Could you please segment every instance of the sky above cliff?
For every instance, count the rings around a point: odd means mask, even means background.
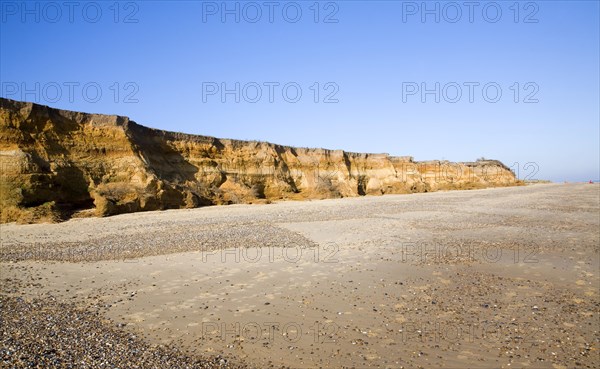
[[[220,2],[182,1],[106,2],[0,2],[0,76],[2,97],[86,112],[125,115],[143,125],[168,130],[230,138],[267,141],[288,145],[414,156],[415,160],[440,159],[469,162],[480,157],[499,159],[516,171],[520,178],[577,181],[598,180],[600,163],[599,8],[598,1],[448,2],[374,1]]]

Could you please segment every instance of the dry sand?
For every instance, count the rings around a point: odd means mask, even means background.
[[[600,187],[596,184],[551,184],[522,187],[255,205],[243,205],[120,215],[102,219],[76,219],[60,224],[10,225],[1,226],[2,248],[0,255],[3,353],[2,359],[8,368],[19,361],[9,347],[25,347],[19,340],[35,340],[33,333],[20,332],[14,315],[28,318],[26,309],[18,309],[19,304],[49,305],[46,316],[76,309],[96,315],[107,331],[118,330],[110,341],[133,335],[145,349],[123,349],[121,367],[136,367],[141,354],[162,343],[181,356],[182,367],[201,365],[189,358],[206,358],[208,363],[305,368],[320,367],[527,368],[600,367],[599,298]],[[30,357],[44,345],[34,343],[28,350]],[[142,367],[160,367],[160,362],[149,361]],[[76,346],[68,334],[60,339]],[[88,367],[100,367],[92,358]]]

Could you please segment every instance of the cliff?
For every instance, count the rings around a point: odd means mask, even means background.
[[[395,157],[384,154],[356,153],[334,150],[289,147],[265,142],[244,141],[170,132],[143,127],[126,117],[83,113],[54,109],[50,107],[0,98],[0,192],[1,222],[59,221],[74,216],[104,216],[121,213],[176,208],[188,208],[216,204],[264,202],[280,199],[307,199],[435,191],[441,189],[462,189],[514,185],[518,183],[513,173],[499,161],[489,160],[460,163],[441,161],[416,162],[410,157]]]

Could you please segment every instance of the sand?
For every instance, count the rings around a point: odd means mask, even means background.
[[[147,350],[162,345],[186,355],[182,362],[201,357],[216,365],[225,357],[227,365],[309,368],[318,367],[528,368],[599,367],[600,186],[596,184],[542,184],[523,187],[252,205],[240,205],[119,215],[107,218],[74,219],[61,224],[1,225],[1,294],[5,302],[61,303],[96,315],[108,329],[138,337]],[[32,339],[10,327],[2,325],[1,332],[14,341]],[[123,367],[135,367],[140,350],[125,350]],[[15,364],[15,355],[2,354],[6,365]],[[3,320],[14,318],[2,308]],[[48,309],[48,315],[60,314],[60,309]]]

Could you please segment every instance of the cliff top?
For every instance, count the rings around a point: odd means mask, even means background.
[[[336,149],[297,147],[256,140],[243,140],[184,133],[164,130],[144,126],[125,116],[81,112],[65,110],[30,102],[18,101],[0,97],[0,109],[5,109],[9,111],[18,111],[24,120],[36,115],[43,114],[50,116],[59,116],[80,124],[89,124],[96,127],[105,127],[109,126],[122,127],[126,130],[133,129],[144,130],[148,135],[161,136],[168,140],[200,142],[210,142],[216,144],[227,142],[233,145],[246,145],[250,143],[258,145],[267,145],[279,150],[291,150],[321,152],[341,155],[345,154],[355,157],[381,157],[396,161],[424,164],[436,164],[451,163],[445,160],[414,161],[413,156],[392,156],[387,153],[365,153],[348,151],[341,149]],[[472,162],[459,162],[468,166],[499,165],[509,170],[503,163],[497,160],[479,160]]]

